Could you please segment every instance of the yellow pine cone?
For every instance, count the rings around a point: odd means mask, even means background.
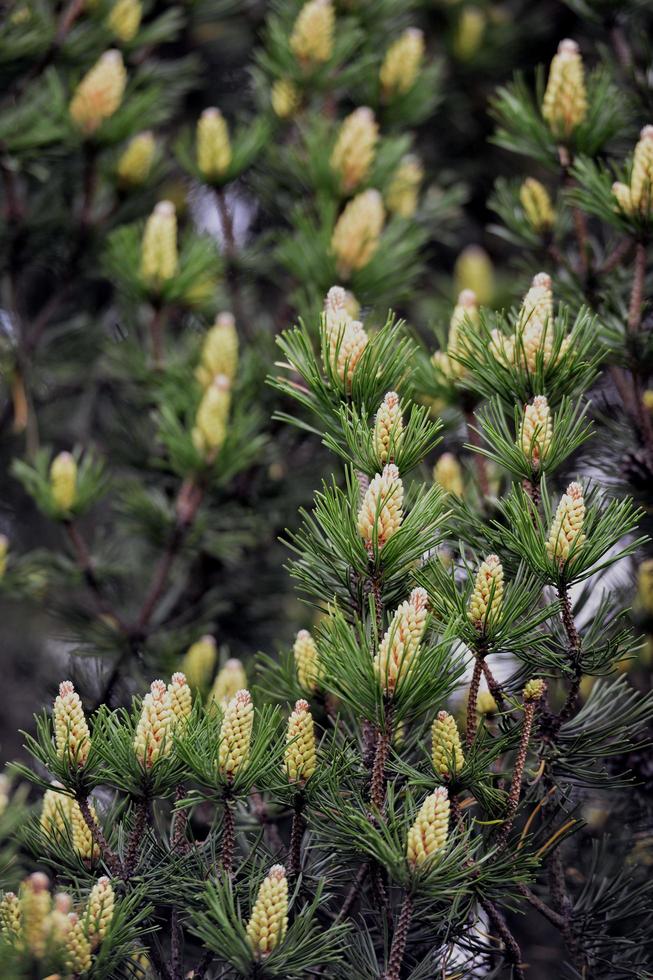
[[[196,378],[204,388],[208,387],[217,375],[223,375],[233,383],[237,370],[239,345],[234,316],[228,312],[223,312],[218,315],[214,324],[208,331],[203,342],[200,359],[200,363],[196,371]]]
[[[425,589],[417,588],[411,592],[409,599],[399,605],[387,630],[383,637],[377,653],[374,658],[374,668],[385,694],[393,694],[400,680],[405,680],[418,653],[421,640],[425,629],[427,617],[427,595]]]
[[[215,639],[210,635],[204,635],[190,647],[184,656],[181,665],[191,690],[205,690],[211,682],[217,659],[217,650]]]
[[[145,131],[134,136],[121,156],[117,166],[117,174],[120,182],[124,185],[131,187],[140,186],[146,182],[149,176],[154,158],[156,148],[156,144],[153,132]]]
[[[107,25],[117,38],[125,43],[132,40],[138,31],[142,17],[142,5],[139,0],[116,0],[107,19]]]
[[[634,152],[631,180],[631,200],[633,209],[645,218],[650,218],[653,206],[653,126],[647,125],[641,130],[640,137]]]
[[[67,758],[82,766],[87,760],[91,744],[90,733],[85,717],[81,700],[71,681],[63,681],[59,687],[59,694],[55,700],[53,709],[55,738],[57,754],[61,759]]]
[[[540,357],[544,368],[548,365],[552,356],[554,340],[554,318],[552,284],[551,278],[545,273],[540,273],[535,276],[522,304],[518,317],[516,338],[513,342],[514,355],[519,363],[524,363],[531,373],[536,370]],[[569,338],[565,338],[560,347],[558,359],[564,354],[569,344]]]
[[[214,683],[209,696],[209,701],[214,700],[218,705],[225,707],[238,692],[247,687],[247,677],[243,665],[238,658],[229,658],[216,676]]]
[[[506,366],[510,365],[514,362],[515,356],[515,335],[507,336],[497,329],[493,329],[490,334],[490,340],[489,349],[496,360]]]
[[[328,62],[333,52],[333,40],[335,21],[335,13],[334,8],[330,0],[309,0],[301,9],[293,27],[289,41],[290,49],[300,63],[307,68]]]
[[[169,754],[172,747],[170,735],[172,724],[172,717],[170,701],[166,685],[162,680],[154,680],[151,685],[150,690],[144,697],[140,716],[137,726],[134,741],[134,749],[137,759],[147,768],[151,768],[158,759]]]
[[[268,956],[284,939],[288,923],[288,887],[285,870],[282,865],[274,865],[261,885],[246,929],[248,940],[253,953],[258,960]]]
[[[424,177],[424,171],[418,156],[409,154],[403,157],[389,184],[385,194],[385,201],[388,211],[403,218],[409,218],[413,216],[417,209],[420,187]]]
[[[53,841],[66,832],[66,828],[70,821],[70,812],[73,800],[55,788],[51,788],[44,793],[40,818],[40,827],[43,833]],[[60,784],[56,783],[52,785],[60,788]]]
[[[324,327],[327,344],[328,365],[344,384],[350,386],[356,368],[368,342],[368,337],[361,322],[352,318],[348,306],[348,294],[342,287],[334,286],[329,291],[325,300],[324,315]]]
[[[621,210],[628,215],[632,215],[634,211],[630,187],[626,184],[621,182],[613,182],[611,190],[617,201],[617,210]]]
[[[532,402],[526,405],[519,432],[519,437],[517,443],[535,471],[539,468],[550,447],[553,433],[551,413],[546,396],[537,395],[533,398]]]
[[[219,766],[221,773],[230,779],[240,770],[247,766],[249,757],[254,715],[254,709],[250,693],[246,690],[240,690],[228,704],[221,724],[219,746]]]
[[[407,857],[409,865],[414,869],[421,867],[446,845],[447,840],[450,806],[447,788],[439,787],[425,799],[419,811],[415,821],[408,832],[407,841]]]
[[[297,634],[293,647],[294,660],[299,684],[306,692],[312,692],[316,690],[319,677],[319,655],[315,641],[308,630],[302,629]]]
[[[546,690],[546,684],[544,680],[540,679],[531,679],[524,687],[522,696],[525,702],[537,702],[542,698]]]
[[[368,264],[377,252],[385,219],[385,213],[381,194],[376,189],[369,189],[360,193],[348,203],[336,222],[331,239],[331,248],[335,256],[339,275],[347,279],[353,271],[360,270]]]
[[[387,100],[406,93],[413,87],[419,74],[424,56],[424,39],[422,31],[416,28],[408,28],[400,36],[388,49],[381,66],[379,78],[383,97]]]
[[[43,958],[47,945],[50,927],[49,919],[52,903],[47,875],[39,872],[34,872],[22,883],[20,891],[20,917],[22,932],[22,938],[26,947],[37,960]]]
[[[449,777],[454,776],[462,770],[465,761],[459,733],[454,717],[444,710],[438,713],[432,727],[432,761],[435,772],[442,777]]]
[[[520,202],[528,222],[536,233],[540,234],[550,231],[555,222],[555,212],[548,192],[542,183],[534,178],[527,178],[521,185],[519,196]]]
[[[87,933],[92,949],[96,948],[105,938],[114,914],[115,896],[109,877],[101,876],[93,887],[89,895],[86,920],[87,924]]]
[[[69,915],[72,905],[72,900],[69,895],[59,892],[54,895],[52,912],[50,914],[50,934],[53,941],[56,946],[60,947],[65,944],[71,925]],[[54,980],[51,976],[45,980]]]
[[[7,569],[9,546],[9,540],[7,536],[3,534],[0,534],[0,582],[4,577]]]
[[[453,41],[453,50],[456,57],[461,61],[470,61],[477,53],[482,43],[487,24],[487,14],[477,6],[465,6],[461,11]]]
[[[490,303],[495,291],[493,266],[490,258],[487,253],[482,247],[473,244],[466,247],[457,257],[454,268],[454,276],[456,288],[459,294],[465,290],[471,290],[475,295],[477,304],[482,306]]]
[[[151,287],[158,288],[166,281],[174,277],[178,267],[177,238],[177,222],[174,204],[170,201],[165,200],[157,203],[146,224],[142,241],[140,273],[143,280]]]
[[[109,50],[102,55],[98,61],[82,79],[78,85],[69,106],[69,113],[76,126],[86,135],[92,135],[104,121],[113,115],[121,105],[126,85],[127,77],[121,53],[117,50]]]
[[[434,482],[441,486],[443,490],[462,499],[464,492],[464,488],[462,468],[454,454],[450,452],[445,452],[438,458],[433,469],[433,476]]]
[[[557,53],[552,60],[542,106],[542,114],[555,138],[562,141],[568,140],[576,129],[586,118],[588,107],[584,76],[584,68],[578,45],[572,40],[567,39],[560,42]]]
[[[286,119],[291,117],[295,114],[301,103],[301,98],[300,93],[292,81],[288,79],[278,79],[273,83],[271,94],[271,101],[273,110],[278,117],[282,119]]]
[[[403,519],[403,507],[404,487],[397,468],[394,464],[386,464],[381,474],[376,474],[365,493],[357,518],[358,529],[369,551],[373,551],[375,540],[380,550],[399,528]]]
[[[91,944],[85,933],[85,924],[76,913],[69,913],[70,928],[66,940],[66,962],[68,969],[77,974],[83,974],[89,970],[92,964]]]
[[[98,846],[94,843],[92,834],[83,816],[80,808],[76,801],[71,801],[68,815],[72,836],[72,842],[74,850],[83,860],[88,861],[98,859],[100,852]],[[89,811],[97,823],[97,815],[93,804],[89,802]]]
[[[188,719],[192,710],[192,695],[191,690],[184,673],[180,672],[175,672],[172,676],[171,681],[167,689],[172,717],[172,723],[173,727],[183,725]]]
[[[468,618],[478,630],[484,630],[487,624],[492,625],[497,619],[502,605],[504,585],[503,578],[503,569],[499,558],[495,555],[489,555],[481,564],[476,575],[474,588],[468,604]]]
[[[463,349],[461,333],[461,328],[478,326],[480,319],[476,293],[470,289],[465,289],[460,292],[451,317],[449,329],[447,353],[439,358],[435,357],[434,362],[446,376],[453,380],[464,377],[467,369],[455,358]]]
[[[550,531],[549,537],[546,543],[546,550],[549,558],[556,560],[561,564],[568,559],[572,549],[577,552],[586,538],[582,531],[585,515],[585,506],[582,487],[578,482],[572,482],[568,486],[559,503]]]
[[[285,767],[290,783],[298,782],[305,783],[314,773],[316,769],[316,749],[314,725],[308,702],[302,699],[296,701],[294,709],[289,718],[286,736],[286,747],[284,757]]]
[[[197,164],[200,171],[205,178],[210,181],[215,181],[224,177],[228,170],[232,159],[232,154],[229,133],[227,124],[220,110],[211,106],[203,111],[198,121],[196,142],[197,148]]]
[[[349,193],[367,178],[373,163],[379,134],[378,127],[373,111],[367,107],[360,107],[347,116],[342,123],[330,159],[331,170],[340,177],[340,185],[343,192]]]
[[[77,496],[77,462],[70,452],[61,452],[52,461],[49,473],[51,497],[58,510],[62,512],[68,512],[75,504]]]
[[[20,902],[17,895],[13,892],[6,892],[0,900],[0,934],[6,938],[17,937],[21,931],[21,921]]]
[[[374,430],[374,448],[380,463],[383,464],[390,460],[394,459],[402,441],[403,435],[403,420],[398,395],[394,392],[387,392],[376,415]]]
[[[229,379],[224,375],[217,375],[206,389],[197,411],[195,422],[191,435],[194,446],[207,462],[211,461],[222,446],[226,438],[229,413],[231,402],[231,387]]]

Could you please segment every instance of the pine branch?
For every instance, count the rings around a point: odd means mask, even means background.
[[[385,980],[400,980],[401,972],[413,910],[413,898],[407,891],[403,902],[401,912],[394,931],[387,971],[385,975]]]
[[[92,813],[87,797],[79,795],[76,799],[85,822],[91,834],[93,840],[99,849],[101,853],[103,861],[114,877],[124,877],[124,871],[118,855],[111,849],[99,824]]]

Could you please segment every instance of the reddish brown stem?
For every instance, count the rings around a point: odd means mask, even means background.
[[[621,262],[627,258],[633,246],[633,241],[629,238],[625,238],[616,247],[609,257],[604,263],[599,271],[600,276],[608,275],[616,269]]]
[[[537,701],[525,701],[523,708],[524,712],[521,736],[513,771],[511,785],[506,806],[506,813],[503,825],[498,838],[498,846],[505,844],[513,824],[521,793],[522,781]]]
[[[221,862],[223,870],[227,874],[231,874],[233,870],[233,866],[235,847],[235,810],[232,800],[227,796],[224,801],[221,852]]]
[[[360,867],[352,884],[350,887],[336,919],[336,923],[343,921],[350,913],[358,896],[370,869],[369,863],[363,863]]]
[[[171,963],[170,970],[171,980],[183,980],[184,973],[183,970],[182,945],[182,933],[177,909],[173,908],[171,912]]]
[[[306,826],[306,822],[303,811],[305,804],[305,795],[301,792],[296,794],[294,802],[294,809],[291,832],[289,855],[290,873],[292,877],[297,877],[301,870],[301,846]]]
[[[406,893],[399,918],[394,932],[385,980],[400,980],[401,972],[413,910],[413,900],[410,894]]]
[[[632,286],[630,299],[627,326],[630,333],[637,333],[641,324],[646,271],[646,247],[641,241],[636,244]]]
[[[127,879],[133,875],[136,869],[139,854],[142,843],[147,820],[148,810],[148,801],[144,798],[139,798],[135,805],[135,811],[134,824],[130,833],[127,846],[124,863],[124,874]]]
[[[468,748],[473,744],[477,728],[477,702],[483,668],[483,658],[481,654],[476,654],[473,671],[468,694],[466,725],[465,741]]]
[[[481,663],[484,676],[485,676],[489,691],[500,709],[504,710],[506,704],[502,689],[499,683],[494,676],[486,660],[484,658]]]
[[[123,869],[118,855],[110,848],[102,829],[91,811],[88,798],[84,796],[77,796],[77,802],[82,816],[90,832],[94,842],[100,850],[103,861],[113,876],[118,877],[123,876]]]
[[[499,909],[489,899],[483,899],[481,904],[486,913],[491,924],[497,932],[504,947],[505,960],[511,965],[513,980],[526,980],[521,960],[521,950]]]
[[[172,850],[182,852],[187,851],[189,845],[186,837],[186,830],[188,822],[188,810],[184,809],[175,809],[173,814],[171,840],[170,842]],[[186,791],[184,786],[181,784],[175,788],[175,804],[177,804],[184,798]]]
[[[385,730],[377,729],[376,746],[370,786],[370,802],[379,811],[383,811],[385,800],[385,770],[390,749],[392,736],[392,706],[390,705],[386,708],[385,725]]]

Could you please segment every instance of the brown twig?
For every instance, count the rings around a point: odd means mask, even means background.
[[[223,821],[221,847],[221,865],[224,872],[229,875],[233,870],[234,855],[236,839],[235,834],[235,811],[233,802],[229,793],[226,791],[223,803]]]
[[[501,686],[494,676],[485,658],[481,662],[484,676],[485,676],[489,691],[500,709],[505,710],[506,702]]]
[[[627,323],[629,332],[634,334],[638,331],[641,324],[643,302],[646,271],[646,246],[641,242],[637,242],[636,246],[634,268]]]
[[[474,666],[468,694],[466,724],[465,741],[467,748],[471,747],[474,740],[477,728],[477,702],[483,668],[483,653],[476,652]]]
[[[634,244],[632,238],[624,238],[616,247],[608,259],[606,260],[598,271],[599,276],[607,275],[614,271],[621,262],[627,258]]]
[[[526,885],[518,884],[518,889],[531,905],[537,910],[553,925],[562,930],[565,926],[565,921],[564,917],[553,910],[534,894]]]
[[[483,899],[480,904],[485,911],[491,924],[499,935],[504,947],[505,958],[512,967],[514,980],[526,980],[521,959],[521,950],[499,909],[489,899]]]
[[[130,833],[125,854],[124,867],[124,875],[126,879],[131,878],[136,869],[140,849],[143,839],[148,813],[148,802],[146,798],[139,798],[135,804],[135,813],[134,824]]]
[[[385,729],[377,728],[375,752],[370,785],[370,802],[379,812],[383,811],[385,800],[385,769],[391,745],[393,721],[393,712],[391,703],[386,706],[385,723]]]
[[[532,729],[538,699],[525,700],[523,706],[523,718],[521,735],[513,770],[511,785],[506,806],[506,813],[503,825],[498,838],[498,846],[504,845],[512,828],[521,793],[523,775]]]
[[[289,869],[292,877],[297,877],[301,870],[301,846],[304,833],[306,826],[306,820],[304,816],[304,808],[306,800],[304,792],[300,791],[295,795],[294,804],[294,808],[291,831],[289,854]]]
[[[369,863],[363,863],[360,867],[351,885],[335,921],[337,923],[343,921],[349,914],[358,896],[370,869]]]
[[[182,939],[182,935],[177,908],[173,907],[171,911],[171,965],[170,970],[172,980],[183,980]]]
[[[388,966],[385,976],[385,980],[400,980],[401,972],[413,910],[413,899],[408,891],[405,896],[400,915],[393,936]]]
[[[172,850],[182,852],[187,851],[189,844],[186,835],[186,830],[188,822],[188,810],[185,808],[175,808],[173,812],[170,845]],[[179,784],[175,790],[175,806],[185,797],[186,789],[183,784]]]
[[[561,618],[569,644],[568,652],[573,672],[572,682],[563,706],[558,715],[553,717],[549,732],[549,738],[555,737],[563,723],[571,717],[576,706],[579,694],[582,677],[581,646],[580,637],[575,625],[571,603],[566,586],[561,586],[558,590],[558,597],[561,603]]]
[[[76,800],[83,818],[89,830],[94,841],[101,853],[103,861],[114,877],[123,877],[123,869],[118,855],[110,848],[103,831],[98,822],[95,818],[90,808],[89,802],[87,796],[79,795]]]

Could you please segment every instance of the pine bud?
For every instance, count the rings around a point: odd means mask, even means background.
[[[586,118],[588,107],[584,76],[584,68],[578,45],[572,40],[567,39],[560,42],[557,53],[552,61],[542,107],[542,114],[555,138],[562,141],[568,140],[576,129]]]
[[[499,614],[503,599],[503,569],[499,558],[495,555],[489,555],[481,564],[476,575],[474,588],[468,604],[468,617],[477,630],[484,631],[487,625],[492,625],[496,620]]]
[[[394,459],[402,441],[403,435],[403,420],[398,395],[394,392],[387,392],[376,415],[374,430],[374,449],[381,464]]]
[[[3,534],[0,534],[0,581],[4,578],[7,569],[9,546],[9,540],[7,536]]]
[[[456,287],[459,294],[464,290],[471,290],[475,295],[478,305],[486,305],[491,302],[495,291],[493,266],[490,258],[487,253],[482,247],[473,244],[466,247],[457,257],[454,268],[454,275]]]
[[[156,149],[156,144],[153,132],[145,131],[133,137],[120,158],[117,167],[117,173],[120,183],[129,187],[137,187],[143,185],[149,177]]]
[[[385,218],[384,208],[381,195],[376,189],[369,189],[360,193],[349,202],[337,220],[331,239],[331,247],[337,262],[338,274],[344,278],[348,278],[352,271],[360,270],[370,262],[378,249]]]
[[[410,154],[403,157],[388,186],[385,196],[386,205],[389,211],[403,218],[409,218],[413,216],[417,209],[420,187],[424,177],[424,171],[418,156]]]
[[[325,300],[324,315],[324,328],[328,345],[328,365],[346,386],[350,386],[354,372],[368,342],[368,336],[360,321],[352,319],[348,308],[346,291],[342,287],[334,286],[329,291]]]
[[[653,206],[653,125],[647,125],[641,130],[640,137],[634,152],[631,180],[631,197],[633,209],[637,211],[643,218],[650,218]]]
[[[403,519],[403,505],[404,487],[397,468],[394,464],[386,464],[381,474],[376,474],[366,492],[357,519],[358,530],[364,540],[369,551],[373,551],[375,541],[380,550],[399,528]]]
[[[586,538],[582,531],[585,515],[585,506],[582,487],[578,482],[572,482],[568,486],[559,503],[550,531],[549,537],[546,543],[546,549],[548,556],[562,564],[569,558],[572,548],[576,553]]]
[[[542,234],[551,230],[555,222],[555,214],[549,193],[542,183],[534,178],[528,178],[522,183],[519,194],[519,198],[526,217],[533,230],[538,234]]]
[[[224,443],[227,433],[227,427],[231,401],[231,386],[228,378],[224,375],[217,375],[206,389],[198,408],[193,429],[191,435],[194,446],[207,462],[211,461]]]
[[[60,512],[69,512],[75,504],[77,496],[77,462],[70,452],[61,452],[52,461],[49,474],[52,501]]]
[[[83,860],[89,862],[98,859],[100,854],[98,845],[94,842],[92,833],[83,816],[81,809],[76,801],[70,801],[69,818],[73,849]],[[97,815],[93,804],[89,802],[89,811],[97,824]]]
[[[167,689],[172,717],[172,726],[183,726],[190,716],[192,709],[192,697],[191,690],[187,682],[185,674],[181,672],[177,672],[172,675],[171,681]]]
[[[464,488],[462,468],[454,454],[450,452],[445,452],[438,459],[435,464],[433,471],[433,479],[442,489],[456,497],[462,498],[464,493]]]
[[[290,783],[299,782],[303,784],[313,775],[316,769],[316,750],[314,726],[308,703],[304,700],[298,700],[289,718],[286,736],[286,747],[284,757],[285,767]]]
[[[368,177],[373,162],[378,138],[378,127],[372,109],[365,107],[360,107],[347,116],[341,126],[330,159],[330,165],[333,172],[339,176],[341,189],[345,193],[349,193]]]
[[[253,953],[258,960],[268,956],[284,939],[288,923],[288,887],[285,870],[282,865],[274,865],[261,885],[246,929],[247,937]]]
[[[465,6],[461,11],[453,41],[453,50],[456,57],[461,61],[470,61],[477,53],[482,43],[487,24],[487,16],[485,11],[475,6]]]
[[[210,181],[216,181],[224,177],[231,163],[232,155],[230,140],[227,124],[220,110],[213,106],[204,110],[199,119],[197,126],[197,164],[200,171],[205,178]]]
[[[538,395],[525,408],[519,432],[519,437],[517,443],[534,470],[539,469],[541,462],[546,456],[551,444],[552,436],[552,422],[550,409],[546,397]]]
[[[71,681],[63,681],[59,687],[59,693],[54,703],[53,711],[56,748],[58,757],[62,759],[67,758],[81,766],[86,762],[91,745],[89,729],[85,718],[81,700]]]
[[[209,696],[209,701],[214,700],[218,705],[225,707],[238,692],[247,687],[247,677],[243,666],[240,660],[236,658],[229,658],[217,674]]]
[[[66,964],[69,970],[76,974],[83,974],[90,970],[92,964],[91,945],[85,933],[85,923],[74,913],[69,913],[70,927],[66,941]]]
[[[231,780],[238,771],[246,767],[249,757],[254,715],[254,709],[250,693],[246,690],[240,690],[230,702],[227,707],[221,724],[219,746],[219,767],[222,774]]]
[[[292,117],[296,112],[301,102],[300,94],[293,82],[288,79],[279,79],[273,83],[271,94],[271,101],[273,110],[278,117],[282,119],[286,119]]]
[[[87,934],[91,944],[91,948],[95,949],[104,939],[106,935],[114,914],[115,896],[109,877],[101,876],[90,892],[87,909]]]
[[[217,650],[215,639],[210,635],[204,635],[190,647],[184,656],[181,665],[191,690],[205,690],[211,682],[217,659]]]
[[[407,840],[407,857],[409,865],[414,869],[421,867],[431,858],[446,845],[447,840],[450,806],[447,788],[439,787],[425,799],[418,813],[416,820],[409,830]]]
[[[170,736],[172,721],[171,705],[166,685],[162,680],[154,680],[151,685],[150,690],[144,697],[140,716],[137,726],[134,741],[134,751],[137,758],[146,768],[151,768],[158,759],[169,754],[172,746]]]
[[[21,931],[21,919],[20,902],[17,895],[13,892],[6,892],[0,901],[0,935],[11,940],[12,937],[17,937]]]
[[[634,210],[630,187],[622,182],[613,182],[611,190],[617,201],[617,208],[627,215],[632,215]]]
[[[177,222],[174,204],[170,201],[161,201],[155,207],[146,224],[142,241],[140,273],[143,280],[152,287],[157,288],[176,274],[178,265],[177,242]]]
[[[518,345],[517,349],[519,358],[524,360],[530,372],[535,372],[540,356],[545,367],[551,359],[554,341],[552,280],[546,273],[540,273],[535,276],[522,304],[517,323]],[[560,349],[560,355],[567,349],[568,340]]]
[[[317,647],[313,638],[308,630],[302,629],[297,634],[293,647],[294,660],[299,684],[306,692],[314,692],[317,686],[319,677],[319,657]]]
[[[142,5],[139,0],[116,0],[107,19],[107,25],[117,38],[125,43],[132,40],[138,31],[142,17]]]
[[[374,660],[374,668],[385,694],[393,694],[400,680],[405,680],[418,653],[421,640],[425,629],[427,617],[427,595],[424,589],[418,587],[412,591],[408,600],[401,603],[394,613],[393,618],[382,640]]]
[[[121,53],[117,50],[109,50],[102,55],[98,61],[82,79],[76,89],[69,107],[70,116],[78,128],[86,135],[92,135],[104,121],[113,115],[121,105],[126,85],[127,77]]]
[[[20,891],[20,918],[22,930],[22,937],[27,948],[36,959],[42,959],[46,951],[49,929],[49,916],[52,905],[47,876],[40,872],[34,872],[22,883]]]
[[[214,324],[208,331],[203,342],[199,366],[196,371],[196,378],[204,388],[208,387],[217,375],[224,375],[228,380],[233,382],[237,372],[239,343],[234,318],[230,312],[223,312],[218,315]]]
[[[489,349],[495,359],[502,364],[506,366],[510,365],[514,362],[515,356],[515,335],[508,336],[498,329],[491,330]]]
[[[537,702],[544,696],[546,689],[546,684],[544,680],[540,679],[531,679],[525,686],[523,690],[523,700],[526,702]]]
[[[460,292],[451,317],[448,340],[448,353],[451,357],[460,352],[460,332],[462,327],[469,326],[477,326],[480,321],[478,305],[476,295],[472,289],[465,289]],[[464,367],[453,358],[451,362],[452,373],[457,377],[462,377],[464,373]]]
[[[72,900],[69,895],[60,892],[55,894],[53,901],[53,908],[50,914],[49,921],[49,929],[51,938],[55,945],[60,947],[65,945],[71,926],[69,915],[72,905]],[[58,975],[54,975],[44,980],[59,980]]]
[[[443,710],[438,713],[432,727],[432,761],[435,772],[442,777],[451,777],[457,775],[463,767],[465,761],[460,738],[455,719],[447,712]]]
[[[70,822],[70,812],[73,800],[68,795],[61,793],[57,788],[46,790],[43,799],[40,820],[40,828],[44,835],[54,842],[62,835],[66,834],[66,829]],[[61,788],[59,783],[53,785]]]
[[[302,7],[294,24],[289,43],[291,50],[300,63],[307,69],[329,61],[333,52],[333,40],[335,21],[335,14],[333,6],[330,0],[310,0]]]
[[[483,689],[478,692],[476,707],[476,713],[480,716],[496,714],[498,707],[496,701],[488,689]]]
[[[416,28],[408,28],[400,36],[388,49],[380,69],[380,82],[383,97],[387,100],[406,93],[413,87],[419,74],[424,56],[424,39],[422,31]]]

